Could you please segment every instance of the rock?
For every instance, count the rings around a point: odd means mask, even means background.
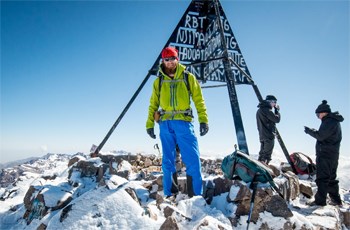
[[[162,191],[163,189],[163,185],[162,181],[163,177],[162,175],[160,176],[158,176],[155,180],[154,179],[152,183],[153,185],[157,185],[158,187],[158,191]],[[178,180],[179,182],[179,177]]]
[[[42,194],[38,194],[36,198],[32,201],[30,209],[26,211],[23,217],[27,222],[27,224],[30,224],[33,219],[40,219],[46,215],[48,210],[48,209],[45,205],[44,199]]]
[[[253,211],[251,215],[251,221],[256,223],[259,218],[259,213],[266,211],[271,212],[275,216],[280,216],[286,218],[293,214],[289,209],[284,199],[277,195],[273,195],[271,188],[257,188],[256,195],[255,195]],[[235,213],[236,216],[241,216],[248,215],[250,210],[252,192],[246,185],[239,182],[234,182],[236,183],[230,188],[233,189],[230,193],[227,198],[228,202],[234,202],[237,206]],[[238,192],[234,198],[233,195],[238,188]]]
[[[197,229],[200,229],[202,227],[208,226],[209,224],[208,220],[206,219],[205,219],[198,225]]]
[[[72,166],[73,165],[77,162],[83,159],[81,158],[83,157],[76,156],[72,158],[71,158],[68,163],[68,167]]]
[[[110,173],[110,174],[114,175],[113,174],[117,175],[126,179],[129,179],[130,175],[132,175],[133,171],[133,167],[128,161],[122,160],[118,163],[115,162],[109,165]]]
[[[99,167],[94,165],[96,164],[92,161],[88,161],[82,160],[80,161],[78,161],[77,165],[72,168],[73,170],[77,170],[81,172],[81,177],[95,177],[97,174]],[[71,171],[70,169],[70,173],[71,175]]]
[[[285,162],[281,162],[281,171],[284,173],[288,171],[292,171],[291,172],[293,171],[291,165],[290,164]]]
[[[210,205],[212,201],[214,196],[215,186],[212,180],[209,180],[205,183],[203,191],[203,196],[206,202],[206,203]]]
[[[283,196],[286,201],[293,200],[297,198],[299,196],[300,192],[299,179],[297,175],[290,171],[286,171],[288,172],[283,173],[279,176],[278,180],[275,180],[275,182],[278,187],[280,192]]]
[[[140,206],[141,204],[138,197],[137,196],[137,195],[134,189],[132,188],[125,188],[125,190]]]
[[[105,164],[101,165],[98,169],[98,172],[97,181],[99,184],[99,186],[104,186],[105,184],[105,182],[103,178],[105,173],[109,167],[107,164]]]
[[[170,208],[172,207],[166,206],[163,211],[164,217],[167,218],[173,214],[174,213],[174,209]]]
[[[67,206],[62,210],[60,217],[60,222],[62,222],[68,217],[68,213],[72,210],[72,206],[74,205],[71,204]]]
[[[202,174],[203,173],[205,173],[211,175],[222,175],[221,167],[222,161],[222,159],[214,159],[216,160],[210,159],[201,159]]]
[[[284,224],[283,229],[284,230],[291,230],[295,229],[293,225],[290,221],[288,221]]]
[[[169,216],[162,225],[161,224],[160,230],[179,230],[179,227],[177,223],[175,218],[171,216]]]
[[[308,198],[311,198],[313,195],[313,193],[311,185],[309,183],[301,182],[299,185],[300,193],[301,193]]]
[[[298,176],[293,173],[294,172],[288,171],[282,174],[282,175],[288,179],[288,182],[287,197],[284,198],[287,200],[292,200],[296,199],[299,195],[300,193],[299,184],[299,180]]]
[[[245,200],[250,200],[251,194],[251,192],[249,188],[245,185],[244,185],[240,182],[236,182],[231,186],[230,190],[230,194],[228,194],[227,201],[229,202],[233,202],[240,203]],[[235,189],[234,188],[238,189],[238,192],[235,197],[232,197],[231,193],[232,195],[231,189]]]
[[[152,160],[148,158],[146,158],[144,162],[144,166],[147,167],[154,165],[153,164]]]
[[[160,208],[161,210],[160,206],[164,201],[164,200],[163,196],[162,196],[157,193],[156,194],[156,205],[160,211]]]
[[[43,223],[42,222],[36,230],[46,230],[47,226]]]
[[[350,228],[350,210],[348,209],[340,209],[342,222],[347,228]]]
[[[223,193],[229,192],[231,187],[232,186],[234,182],[233,181],[223,177],[218,177],[213,180],[213,181],[215,185],[214,190],[214,196],[217,196]]]
[[[267,223],[263,222],[265,223],[262,223],[259,229],[260,230],[270,230],[270,228]]]
[[[137,164],[137,162],[141,159],[141,155],[130,155],[132,154],[124,155],[109,155],[99,154],[99,156],[101,159],[101,161],[107,164],[109,164],[111,162],[115,162],[119,164],[120,162],[124,160],[129,162],[132,165]]]
[[[152,209],[147,206],[145,208],[144,206],[144,211],[142,215],[146,215],[150,217],[152,219],[156,221],[157,221],[158,217],[157,216],[152,210]]]
[[[280,171],[276,166],[272,165],[268,165],[268,167],[272,170],[274,175],[272,175],[270,176],[276,177],[280,176],[281,172],[280,174]]]
[[[45,175],[47,176],[43,176],[41,177],[45,180],[52,180],[56,179],[57,175]]]
[[[26,210],[30,210],[31,208],[32,202],[37,193],[39,192],[40,188],[34,186],[30,186],[25,195],[23,202],[24,202],[24,207],[25,205]]]
[[[286,219],[293,216],[293,214],[290,209],[289,209],[287,204],[283,198],[278,195],[273,195],[270,200],[266,203],[266,211],[270,212],[273,216],[282,217]]]

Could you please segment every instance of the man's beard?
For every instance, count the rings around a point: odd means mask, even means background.
[[[163,63],[162,68],[164,72],[170,74],[168,73],[175,74],[176,70],[176,64],[174,68],[167,68]]]

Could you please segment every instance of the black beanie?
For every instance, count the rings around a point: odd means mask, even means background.
[[[277,101],[277,98],[275,96],[271,95],[267,95],[265,100],[272,101]]]
[[[328,105],[326,100],[323,100],[321,104],[319,105],[315,111],[315,113],[319,113],[324,112],[330,113],[331,111],[330,106]]]

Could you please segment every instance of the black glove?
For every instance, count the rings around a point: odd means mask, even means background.
[[[208,132],[209,128],[208,124],[204,123],[200,123],[200,136],[203,136]]]
[[[307,134],[311,133],[312,130],[308,127],[306,126],[304,126],[304,132]]]
[[[156,135],[154,133],[154,128],[148,128],[147,131],[148,134],[151,138],[156,139]]]
[[[280,109],[279,105],[277,105],[273,108],[275,108],[275,114],[278,114]]]

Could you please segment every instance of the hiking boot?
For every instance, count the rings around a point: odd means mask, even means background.
[[[166,196],[165,195],[164,202],[172,204],[176,203],[176,194],[171,195]]]
[[[266,160],[257,160],[260,162],[265,165],[268,165],[268,161]]]
[[[342,201],[340,201],[342,200],[338,201],[331,199],[328,203],[333,206],[342,206]]]
[[[170,195],[165,196],[165,198],[170,200],[175,199],[177,198],[175,197],[179,194],[177,193],[173,193]]]
[[[317,203],[316,201],[311,201],[313,202],[306,202],[307,205],[312,206],[326,206],[326,204]]]

